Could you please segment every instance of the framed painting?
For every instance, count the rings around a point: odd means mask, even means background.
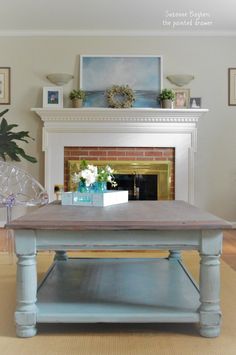
[[[228,71],[228,105],[231,106],[236,106],[236,68],[229,68]]]
[[[86,92],[86,98],[84,106],[89,107],[108,107],[107,100],[107,90],[115,86],[126,86],[130,87],[134,93],[135,100],[132,107],[149,107],[154,108],[160,106],[159,101],[157,99],[162,88],[162,57],[158,56],[108,55],[80,55],[80,88]]]
[[[63,106],[63,88],[61,87],[44,87],[43,90],[43,107],[46,108],[62,108]]]
[[[190,97],[190,89],[186,89],[178,88],[179,89],[174,89],[172,90],[176,93],[175,94],[174,108],[178,109],[187,108],[189,107]]]
[[[195,109],[200,109],[202,104],[202,100],[201,97],[191,97],[190,100],[190,108]]]
[[[0,67],[0,105],[9,105],[10,103],[10,81],[11,77],[10,72],[10,67]]]

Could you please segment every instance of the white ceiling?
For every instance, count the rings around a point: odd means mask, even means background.
[[[212,0],[167,0],[163,1],[157,0],[57,0],[0,0],[0,35],[162,35],[180,34],[227,35],[236,35],[236,0],[220,0],[216,1]],[[200,19],[204,24],[196,23],[195,20],[196,13],[200,13]],[[166,15],[174,13],[175,18]],[[164,19],[171,22],[163,24]]]

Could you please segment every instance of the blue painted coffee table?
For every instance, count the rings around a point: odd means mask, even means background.
[[[207,337],[219,336],[221,315],[220,306],[220,258],[222,243],[222,230],[232,228],[229,223],[182,201],[136,201],[102,208],[90,207],[66,206],[51,204],[11,222],[8,227],[14,229],[17,259],[17,303],[15,315],[17,335],[22,338],[36,335],[36,323],[74,323],[117,322],[121,323],[134,322],[140,323],[175,322],[199,323],[200,335]],[[105,250],[170,250],[169,258],[145,259],[89,259],[67,258],[66,250]],[[197,250],[200,254],[200,284],[198,288],[182,263],[180,257],[180,250]],[[43,250],[56,250],[55,260],[40,285],[37,285],[36,253]]]

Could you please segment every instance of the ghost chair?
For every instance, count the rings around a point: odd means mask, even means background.
[[[25,171],[7,162],[0,161],[0,207],[5,208],[6,212],[6,222],[9,223],[12,218],[12,211],[13,207],[19,205],[27,207],[40,206],[44,205],[48,203],[48,195],[46,191],[42,185],[32,176]],[[11,230],[6,230],[6,234],[5,241],[0,249],[8,253],[9,260],[13,260],[13,234]]]

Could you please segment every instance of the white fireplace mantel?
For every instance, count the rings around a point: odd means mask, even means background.
[[[44,123],[43,132],[43,151],[45,151],[45,186],[49,193],[50,200],[54,200],[54,185],[60,184],[64,184],[64,147],[71,146],[148,147],[175,147],[175,198],[194,203],[194,195],[195,155],[197,151],[197,123],[200,117],[207,113],[208,109],[151,109],[147,108],[125,109],[93,108],[82,108],[78,109],[66,108],[62,109],[40,108],[32,108],[31,110],[37,113]]]

